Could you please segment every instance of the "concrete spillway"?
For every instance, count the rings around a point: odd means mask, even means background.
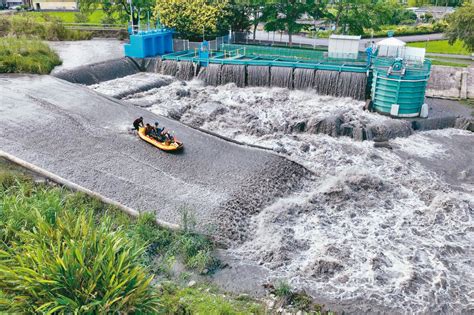
[[[188,81],[197,77],[208,85],[214,86],[234,83],[239,87],[249,86],[254,87],[283,87],[291,89],[314,89],[318,94],[342,97],[349,97],[359,100],[365,99],[366,93],[367,77],[366,73],[319,70],[285,67],[258,66],[254,65],[210,64],[206,67],[199,66],[189,61],[161,60],[160,58],[138,59],[123,58],[84,66],[70,70],[66,70],[53,74],[57,77],[73,83],[90,85],[134,74],[142,71],[158,73],[175,77],[179,79]]]
[[[207,84],[216,86],[233,82],[239,87],[250,86],[286,87],[287,88],[303,89],[314,88],[321,95],[327,95],[343,97],[350,97],[359,100],[365,99],[367,80],[367,74],[356,72],[344,72],[323,70],[319,70],[285,67],[277,67],[250,65],[210,64],[206,67],[202,67],[199,69],[193,63],[186,61],[165,60],[161,61],[158,59],[152,62],[156,65],[161,63],[161,67],[152,67],[146,71],[158,72],[162,74],[176,76],[178,79],[189,80],[193,78],[192,73],[196,73],[199,78]]]
[[[73,69],[73,71],[69,70],[65,70],[55,73],[55,76],[70,82],[89,85],[130,75],[140,72],[141,70],[137,62],[129,58],[121,58],[103,62],[81,66]]]
[[[185,207],[195,214],[199,226],[203,231],[211,228],[222,241],[246,239],[246,221],[250,213],[255,213],[274,198],[297,188],[301,179],[307,173],[304,168],[279,156],[260,150],[240,146],[192,129],[181,124],[130,105],[98,94],[90,89],[48,76],[0,76],[2,95],[0,122],[0,149],[47,170],[86,188],[140,211],[155,211],[160,220],[180,224],[180,209]],[[186,144],[182,154],[171,154],[163,152],[145,143],[129,132],[133,119],[141,115],[149,122],[158,121],[169,129],[176,131],[176,136]]]

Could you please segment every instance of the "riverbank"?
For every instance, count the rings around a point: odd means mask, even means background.
[[[235,296],[222,294],[203,284],[189,284],[184,275],[181,281],[167,277],[167,272],[176,258],[188,268],[202,272],[202,268],[212,268],[212,247],[210,242],[192,231],[192,225],[182,231],[169,231],[155,225],[153,216],[145,215],[132,219],[118,210],[83,195],[69,191],[44,180],[41,176],[0,158],[0,205],[2,209],[0,220],[2,242],[1,248],[0,267],[4,271],[0,277],[0,311],[11,312],[24,312],[28,310],[61,310],[65,312],[74,312],[85,307],[89,310],[100,312],[116,310],[122,312],[127,310],[169,313],[181,311],[192,312],[240,314],[264,314],[264,305],[250,298],[239,299]],[[56,231],[52,238],[63,239],[62,234],[81,223],[81,233],[69,235],[75,241],[57,252],[42,240],[51,228]],[[62,280],[58,260],[66,270],[76,267],[93,271],[89,273],[68,274],[69,283]],[[104,252],[95,253],[94,248],[113,246],[120,256],[104,255],[108,248],[102,248]],[[28,270],[28,276],[36,278],[38,285],[33,287],[22,279],[24,270]],[[28,255],[32,260],[20,260],[22,254]],[[35,237],[30,240],[26,239],[33,229]],[[83,246],[81,254],[74,245]],[[34,208],[37,214],[32,216],[29,210]],[[60,301],[66,297],[69,301],[65,304]],[[94,270],[100,270],[101,274],[94,274]],[[38,266],[33,262],[42,262]],[[99,233],[101,238],[94,238]],[[48,259],[50,253],[53,260]],[[123,263],[122,269],[119,260]]]
[[[46,44],[38,40],[9,37],[0,37],[0,73],[25,73],[48,74],[57,66],[61,64],[61,61],[58,55]]]

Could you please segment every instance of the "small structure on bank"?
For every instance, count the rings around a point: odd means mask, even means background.
[[[427,106],[424,102],[427,83],[430,75],[431,62],[424,59],[425,49],[419,48],[406,47],[404,42],[392,37],[390,37],[377,43],[376,57],[372,64],[373,75],[372,80],[371,96],[375,111],[397,117],[410,117],[427,116]]]
[[[331,35],[329,39],[328,52],[328,58],[351,59],[357,59],[359,54],[359,43],[362,36],[338,35]]]
[[[128,57],[141,58],[161,56],[161,55],[168,54],[173,52],[173,31],[165,28],[160,28],[151,30],[132,32],[130,35],[130,43],[125,45],[125,55]]]

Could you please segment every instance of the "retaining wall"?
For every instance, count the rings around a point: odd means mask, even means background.
[[[465,68],[461,67],[432,66],[431,73],[426,92],[426,96],[431,97],[454,99],[461,99],[474,98],[474,67]]]

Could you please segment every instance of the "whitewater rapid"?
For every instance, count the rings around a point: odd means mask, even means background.
[[[205,86],[199,81],[183,82],[155,74],[138,74],[140,80],[164,80],[158,87],[136,93],[133,76],[91,86],[97,91],[111,95],[125,95],[124,91],[133,87],[133,92],[123,99],[136,105],[149,108],[153,112],[247,143],[267,147],[307,167],[315,175],[305,180],[302,191],[275,201],[250,218],[250,232],[246,239],[231,246],[229,253],[246,258],[269,270],[273,278],[286,279],[296,288],[303,288],[315,296],[338,302],[345,302],[345,309],[350,312],[443,313],[473,313],[474,207],[474,135],[468,131],[449,129],[416,133],[408,137],[391,140],[392,150],[374,148],[372,141],[356,141],[348,137],[331,137],[331,124],[322,126],[319,122],[326,117],[340,117],[355,129],[372,124],[390,124],[393,119],[362,110],[363,103],[351,99],[317,95],[312,91],[295,91],[282,88],[239,88],[232,84],[217,87]],[[329,129],[319,134],[321,128]]]

